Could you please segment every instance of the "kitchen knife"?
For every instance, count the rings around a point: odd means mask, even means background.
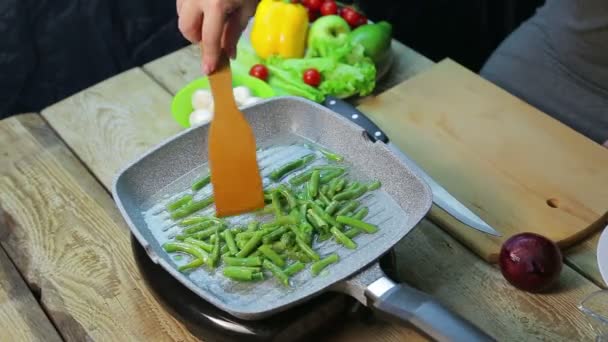
[[[410,158],[398,149],[389,139],[379,127],[364,114],[350,104],[335,97],[327,96],[323,104],[328,108],[362,127],[368,136],[373,141],[381,141],[386,144],[388,148],[429,185],[433,194],[433,202],[459,221],[470,227],[491,235],[498,236],[502,235],[494,229],[454,197],[450,193],[434,180],[419,166]]]

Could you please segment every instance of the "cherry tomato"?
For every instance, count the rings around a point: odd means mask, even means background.
[[[335,1],[331,0],[327,1],[325,1],[321,6],[320,11],[322,16],[331,15],[336,15],[338,12],[338,7]]]
[[[352,9],[344,8],[341,15],[344,20],[352,27],[356,26],[359,20],[361,15],[359,13]]]
[[[361,14],[360,14],[356,24],[355,27],[358,27],[367,24],[368,19],[367,18],[365,15]]]
[[[267,68],[263,65],[261,64],[257,64],[251,67],[249,74],[254,77],[258,78],[264,81],[266,81],[269,73]]]
[[[311,9],[310,7],[307,7],[309,22],[313,22],[320,16],[319,11]]]
[[[308,4],[307,7],[315,11],[319,11],[323,3],[323,0],[308,0],[307,3]]]
[[[316,87],[321,83],[321,74],[316,69],[312,68],[311,69],[307,69],[303,74],[303,81],[307,84],[311,86]]]

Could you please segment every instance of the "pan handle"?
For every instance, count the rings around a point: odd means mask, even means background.
[[[326,96],[323,105],[344,117],[350,121],[355,123],[364,129],[369,139],[374,142],[378,140],[388,144],[389,140],[385,133],[372,121],[364,114],[347,102],[331,96]]]
[[[494,339],[474,325],[446,308],[430,296],[405,284],[396,284],[386,277],[382,277],[367,287],[365,294],[368,300],[366,305],[388,320],[399,322],[409,322],[437,341],[461,341],[465,342],[484,341],[494,341]]]

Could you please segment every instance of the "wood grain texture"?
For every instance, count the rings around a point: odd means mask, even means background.
[[[574,269],[592,281],[597,285],[603,288],[608,288],[608,284],[603,279],[600,273],[597,258],[597,252],[601,230],[589,238],[574,246],[566,250],[565,253],[566,262]]]
[[[360,105],[359,109],[368,114],[404,152],[408,154],[450,192],[503,234],[503,238],[496,238],[470,229],[437,208],[432,208],[431,217],[488,261],[494,261],[504,240],[516,233],[530,231],[545,235],[564,247],[571,245],[590,235],[599,228],[598,222],[608,211],[608,187],[599,184],[608,184],[608,151],[567,127],[450,60],[444,60],[430,70]],[[556,207],[551,207],[547,201],[554,201]]]
[[[137,270],[130,247],[128,230],[115,207],[112,199],[38,115],[28,115],[6,119],[0,123],[0,153],[3,161],[0,167],[0,208],[4,223],[0,232],[1,243],[31,288],[39,289],[41,303],[63,337],[70,341],[97,340],[101,341],[194,340],[188,331],[162,308],[147,289]]]
[[[576,305],[587,295],[599,289],[577,272],[566,266],[563,270],[557,287],[545,294],[530,294],[519,290],[510,285],[502,276],[499,270],[460,245],[457,241],[427,220],[423,220],[421,224],[398,244],[395,250],[398,263],[397,274],[402,281],[421,289],[434,296],[448,307],[480,326],[500,341],[593,341],[595,336],[586,317],[576,309]]]
[[[200,65],[200,48],[196,45],[191,45],[157,59],[148,63],[143,66],[144,71],[167,89],[170,93],[174,94],[189,83],[198,78],[202,77]],[[372,95],[376,95],[429,68],[433,65],[433,62],[406,46],[397,41],[393,40],[392,47],[394,58],[393,64],[390,70],[384,78],[379,81]]]
[[[111,184],[114,174],[150,146],[160,141],[159,136],[165,137],[180,131],[181,127],[172,119],[170,112],[170,96],[138,68],[120,74],[53,105],[43,110],[42,114],[67,143],[87,165],[104,165],[104,167],[91,167],[95,174],[106,187]],[[113,148],[98,148],[104,146]]]
[[[53,342],[62,340],[56,330],[48,319],[32,293],[8,257],[4,250],[0,247],[0,341],[46,341]],[[5,224],[0,216],[0,226]]]

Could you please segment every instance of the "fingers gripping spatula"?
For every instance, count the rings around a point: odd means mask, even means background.
[[[230,66],[228,58],[222,54],[216,70],[208,76],[214,102],[215,113],[210,126],[208,147],[210,174],[217,217],[232,216],[262,208],[264,206],[263,185],[256,157],[256,143],[253,131],[243,115],[237,107],[232,90],[232,80]]]

